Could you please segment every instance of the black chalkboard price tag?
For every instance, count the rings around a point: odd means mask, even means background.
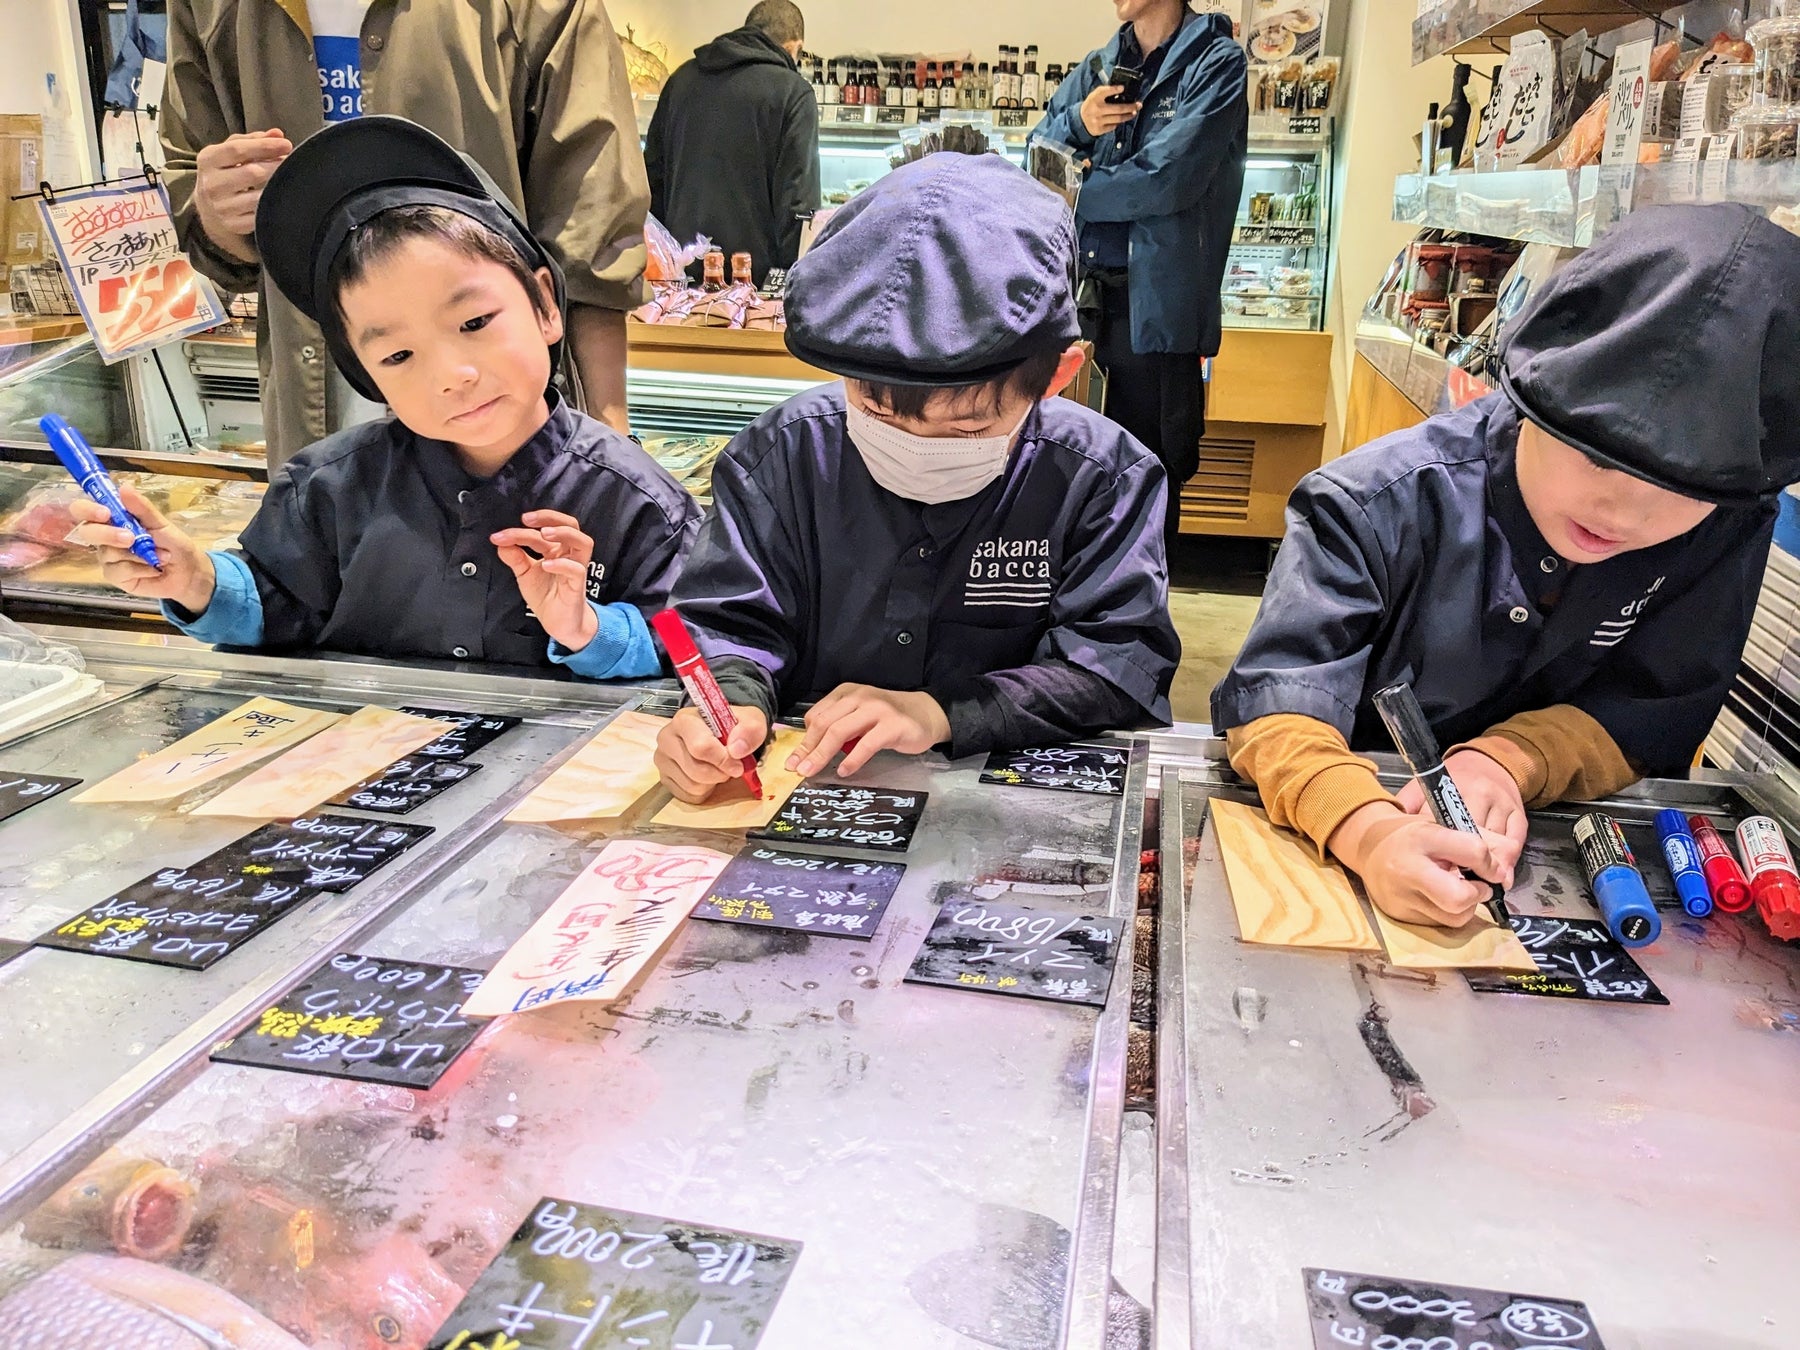
[[[0,966],[3,966],[30,949],[32,944],[5,939],[0,939]]]
[[[906,978],[907,982],[937,984],[992,993],[1103,1007],[1112,981],[1123,923],[1120,919],[1081,915],[954,896],[944,903]]]
[[[928,793],[859,788],[843,785],[802,785],[791,794],[779,815],[768,825],[748,832],[748,837],[788,843],[833,844],[851,848],[890,852],[907,852],[928,798]]]
[[[162,870],[77,915],[35,940],[35,945],[198,970],[205,969],[316,893],[348,891],[431,833],[431,827],[325,815],[266,825],[189,866]]]
[[[430,835],[434,827],[415,824],[370,821],[349,816],[322,815],[266,825],[212,856],[240,869],[245,876],[298,880],[306,890],[339,893],[350,890]]]
[[[332,805],[347,806],[375,813],[399,815],[407,814],[478,772],[482,766],[459,760],[424,759],[410,757],[395,762],[375,778],[367,781],[333,799]]]
[[[81,779],[39,773],[23,774],[0,769],[0,821],[4,821],[64,791],[81,783]]]
[[[428,1343],[428,1350],[563,1350],[642,1346],[662,1350],[755,1350],[802,1250],[800,1242],[714,1228],[546,1197],[538,1205]]]
[[[409,758],[424,759],[460,760],[480,750],[510,730],[522,724],[520,717],[463,713],[419,707],[402,707],[399,712],[454,724],[455,729],[416,751]]]
[[[1120,748],[1073,745],[994,753],[990,756],[980,777],[982,783],[1027,787],[1103,795],[1122,795],[1129,754]]]
[[[1494,972],[1464,972],[1470,986],[1476,992],[1501,993],[1602,1002],[1668,1006],[1669,1000],[1601,921],[1511,914],[1511,926],[1539,969],[1535,975]]]
[[[484,979],[483,971],[341,953],[331,958],[278,1003],[267,1008],[240,1035],[211,1053],[215,1061],[302,1072],[423,1090],[430,1088],[484,1025],[459,1017],[460,1004]]]
[[[1341,1350],[1345,1347],[1425,1347],[1440,1350],[1605,1350],[1586,1305],[1567,1300],[1308,1268],[1304,1272],[1315,1350]]]
[[[754,844],[742,850],[722,872],[708,894],[692,914],[694,918],[865,940],[872,937],[906,869],[902,863],[833,858]]]

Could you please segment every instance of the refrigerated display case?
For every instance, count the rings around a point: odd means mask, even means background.
[[[1224,323],[1227,327],[1307,331],[1322,329],[1331,239],[1329,184],[1332,180],[1331,136],[1328,130],[1312,136],[1253,131],[1224,289]]]

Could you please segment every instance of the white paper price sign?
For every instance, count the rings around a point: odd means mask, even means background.
[[[196,273],[180,248],[166,195],[159,184],[145,182],[64,192],[38,205],[99,355],[108,363],[222,324],[228,315],[212,283]]]
[[[1629,166],[1637,163],[1642,137],[1644,111],[1648,93],[1648,80],[1654,43],[1650,38],[1622,45],[1617,51],[1611,92],[1607,131],[1601,162],[1608,166]]]

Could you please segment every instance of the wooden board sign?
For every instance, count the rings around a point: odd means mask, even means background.
[[[83,804],[169,801],[248,767],[301,742],[342,720],[339,713],[297,707],[266,698],[254,698],[179,741],[130,765],[74,798]]]
[[[1249,943],[1373,952],[1381,950],[1361,904],[1345,873],[1336,864],[1321,862],[1310,844],[1291,832],[1277,829],[1261,810],[1215,796],[1208,805],[1243,940]]]
[[[445,734],[445,724],[387,709],[367,706],[244,778],[194,810],[194,815],[273,820],[293,819],[305,814]]]
[[[506,817],[510,823],[556,823],[618,819],[659,784],[659,774],[653,762],[656,738],[669,719],[628,711],[620,713],[516,806]]]
[[[801,775],[786,769],[787,762],[805,738],[805,729],[779,726],[759,760],[759,777],[764,790],[760,797],[753,795],[741,779],[720,786],[709,801],[696,805],[674,799],[654,816],[653,824],[700,829],[744,829],[768,824],[803,780]]]

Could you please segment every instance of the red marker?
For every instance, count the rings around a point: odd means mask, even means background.
[[[1726,913],[1743,913],[1751,907],[1752,897],[1750,887],[1738,862],[1723,838],[1707,816],[1695,813],[1688,818],[1699,852],[1703,871],[1718,909]]]
[[[1751,891],[1758,909],[1771,933],[1782,941],[1800,938],[1800,878],[1779,824],[1768,816],[1757,816],[1741,821],[1737,834],[1749,874]]]
[[[650,622],[663,644],[686,691],[710,730],[722,744],[727,744],[737,724],[728,704],[711,671],[676,611],[668,609],[655,615]],[[754,756],[743,759],[742,776],[754,795],[760,798],[763,794]]]

